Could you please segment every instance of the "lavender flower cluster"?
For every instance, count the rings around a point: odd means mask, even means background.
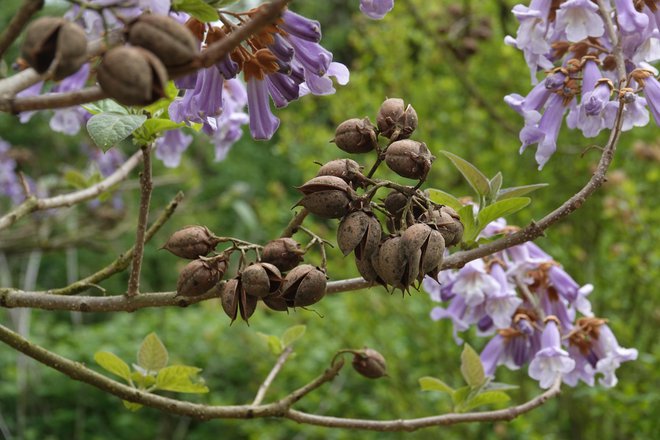
[[[427,277],[422,284],[434,301],[449,303],[447,307],[436,307],[430,312],[433,320],[449,319],[453,323],[454,339],[459,344],[463,342],[457,333],[467,330],[474,325],[479,336],[493,336],[480,355],[486,374],[493,376],[498,365],[516,370],[529,363],[528,374],[544,388],[548,388],[558,379],[573,387],[581,380],[593,387],[597,375],[602,386],[611,387],[617,384],[616,370],[622,362],[637,359],[637,350],[620,347],[606,320],[594,316],[587,296],[592,292],[593,286],[589,284],[581,286],[550,256],[531,241],[480,259],[472,261],[459,270],[441,272],[437,280]],[[513,228],[507,227],[504,219],[493,222],[481,233],[485,236],[510,232]]]
[[[649,123],[649,109],[656,122],[660,126],[660,84],[657,78],[658,72],[650,63],[660,59],[660,0],[606,0],[602,1],[605,13],[592,0],[532,0],[528,7],[518,3],[512,11],[520,24],[516,37],[507,36],[504,42],[522,51],[530,70],[532,83],[536,85],[526,97],[516,94],[507,95],[504,101],[524,118],[526,124],[520,132],[521,153],[529,146],[537,144],[536,159],[540,170],[556,150],[557,137],[566,114],[566,124],[571,129],[577,128],[587,137],[594,137],[603,129],[613,129],[619,105],[624,105],[622,131]],[[626,78],[620,85],[614,55],[615,45],[606,29],[604,17],[611,19],[625,60]],[[539,83],[537,75],[542,70],[546,75]]]

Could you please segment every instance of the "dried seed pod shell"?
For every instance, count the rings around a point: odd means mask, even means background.
[[[289,272],[285,278],[282,288],[282,297],[286,299],[288,305],[295,307],[303,307],[312,305],[321,300],[325,294],[327,279],[325,273],[319,269],[311,265],[300,265]]]
[[[381,243],[377,254],[378,262],[374,266],[379,276],[388,284],[395,287],[402,287],[401,281],[406,271],[406,260],[403,255],[401,247],[401,237],[396,236],[388,239]]]
[[[416,251],[420,250],[427,240],[432,230],[427,224],[421,223],[417,223],[407,228],[402,235],[402,248],[405,258]]]
[[[420,220],[427,223],[439,231],[443,236],[447,247],[459,244],[462,238],[464,227],[460,220],[460,217],[455,210],[447,206],[443,206],[438,209],[435,209],[420,216]]]
[[[376,132],[375,128],[368,118],[360,119],[354,118],[342,122],[337,128],[335,134],[334,141],[338,148],[349,153],[354,154],[366,153],[375,149],[378,145]]]
[[[236,319],[238,312],[239,294],[239,280],[235,278],[226,282],[224,285],[220,295],[221,305],[226,315],[230,318],[232,322]]]
[[[21,46],[21,54],[28,64],[38,72],[43,73],[52,68],[53,80],[60,80],[78,71],[86,60],[87,41],[84,30],[78,25],[62,18],[50,17],[42,17],[32,22],[26,29],[26,36]]]
[[[340,178],[348,183],[352,183],[355,187],[362,185],[365,178],[361,172],[362,168],[357,162],[351,159],[335,159],[323,165],[317,173],[317,176],[334,176]]]
[[[219,242],[205,226],[191,225],[193,226],[187,226],[179,230],[172,234],[166,243],[162,248],[169,251],[173,254],[182,258],[191,259],[195,259],[201,256],[205,256],[213,250]]]
[[[401,140],[393,143],[388,147],[385,156],[385,160],[388,167],[399,175],[407,178],[420,180],[425,179],[435,158],[430,152],[424,143],[411,140]]]
[[[137,47],[123,47],[114,48],[107,52],[97,70],[97,79],[103,91],[118,102],[125,105],[136,105],[141,106],[150,104],[165,96],[165,89],[167,82],[167,74],[165,68],[158,58],[148,51]]]
[[[359,211],[353,211],[343,218],[338,228],[337,235],[337,241],[341,251],[346,257],[350,252],[355,251],[356,258],[361,259],[369,258],[373,254],[380,242],[382,230],[380,224],[374,215],[361,210]]]
[[[382,103],[377,116],[377,125],[381,134],[393,141],[401,139],[408,139],[417,127],[418,121],[416,112],[411,105],[405,106],[404,101],[398,98],[389,98]]]
[[[216,283],[220,281],[222,274],[216,265],[202,260],[193,260],[184,267],[179,276],[177,284],[177,294],[184,296],[196,296],[204,293],[213,287]]]
[[[247,294],[261,298],[267,296],[270,292],[270,281],[268,275],[262,265],[258,264],[252,264],[244,269],[240,274],[242,287]]]
[[[276,295],[266,297],[262,299],[265,305],[271,309],[277,311],[288,311],[287,303],[285,299],[281,297]]]
[[[325,175],[321,176],[318,176],[311,179],[301,186],[297,188],[299,191],[306,195],[322,191],[337,190],[348,192],[350,189],[346,181],[338,177],[330,175]]]
[[[428,237],[428,238],[421,250],[422,252],[418,279],[420,283],[425,275],[436,277],[440,266],[444,258],[445,244],[444,238],[440,232],[436,230],[432,230]]]
[[[373,258],[369,258],[361,259],[355,258],[356,267],[361,276],[367,281],[371,282],[375,282],[382,285],[386,285],[385,281],[379,276],[374,267],[372,261]]]
[[[258,298],[254,296],[246,294],[245,289],[241,288],[239,294],[239,311],[241,318],[249,324],[249,319],[254,313],[256,309]]]
[[[195,57],[199,50],[199,44],[190,30],[169,17],[165,16],[146,14],[142,14],[128,26],[127,40],[131,45],[141,47],[148,50],[157,56],[168,70],[183,66],[190,63]]]
[[[353,368],[360,374],[368,378],[375,379],[387,376],[387,366],[385,358],[378,352],[372,349],[367,348],[355,353],[352,363]]]
[[[347,214],[349,209],[350,199],[346,193],[347,192],[336,190],[329,190],[325,191],[319,191],[305,196],[297,205],[301,205],[307,209],[312,213],[321,217],[328,218],[340,218]]]
[[[263,248],[261,258],[262,262],[270,263],[277,267],[282,273],[290,270],[297,266],[303,259],[304,251],[301,247],[300,244],[293,239],[288,237],[284,237],[268,242]]]

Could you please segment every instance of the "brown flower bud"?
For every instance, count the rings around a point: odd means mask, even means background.
[[[411,140],[401,140],[393,143],[388,147],[385,156],[385,161],[389,168],[398,174],[403,177],[422,180],[425,179],[435,158],[430,152],[424,143]]]
[[[368,118],[361,119],[353,118],[343,122],[337,127],[335,135],[334,141],[338,148],[349,153],[355,154],[371,152],[378,146],[375,128]]]
[[[356,258],[361,259],[369,259],[380,243],[382,230],[381,226],[377,218],[371,212],[359,211],[353,211],[343,218],[339,225],[337,232],[337,241],[340,249],[345,256],[354,250]]]
[[[281,274],[277,267],[268,263],[261,262],[249,265],[242,271],[240,276],[243,290],[249,295],[263,298],[276,292],[280,287],[282,280]]]
[[[40,73],[52,70],[54,80],[60,80],[78,71],[86,60],[87,41],[84,30],[78,25],[62,18],[50,17],[42,17],[32,22],[26,29],[26,36],[21,46],[21,55],[30,66]]]
[[[380,108],[377,117],[377,124],[381,134],[392,141],[409,138],[417,127],[418,120],[416,112],[411,105],[405,106],[403,100],[398,98],[385,99]]]
[[[355,352],[352,364],[353,368],[360,374],[371,379],[375,379],[387,376],[387,366],[385,358],[380,353],[373,349],[365,348],[365,349]]]
[[[304,251],[298,242],[291,238],[287,237],[283,237],[269,242],[265,245],[262,251],[261,259],[263,262],[270,263],[276,266],[282,273],[290,270],[297,266],[303,259]]]
[[[221,260],[216,262],[200,260],[193,260],[184,267],[179,276],[177,284],[177,294],[185,296],[194,296],[202,294],[208,291],[219,282],[227,268],[227,260]]]
[[[171,18],[166,16],[142,14],[129,25],[126,38],[131,45],[141,47],[150,51],[159,58],[168,71],[189,64],[194,58],[198,52],[199,43],[191,31]]]
[[[194,225],[185,227],[172,234],[166,243],[163,248],[182,258],[191,259],[195,259],[201,256],[205,256],[214,249],[220,241],[204,226],[200,226]]]
[[[285,277],[281,290],[282,296],[290,307],[303,307],[313,305],[322,299],[325,294],[327,282],[326,274],[320,269],[308,264],[304,264],[292,269]]]
[[[148,51],[137,47],[123,47],[114,47],[106,53],[97,69],[97,79],[103,91],[118,102],[125,105],[148,105],[165,96],[165,89],[167,82],[167,74],[165,68],[158,58]]]

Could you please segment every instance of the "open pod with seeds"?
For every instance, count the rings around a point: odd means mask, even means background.
[[[463,235],[464,227],[457,212],[453,208],[446,206],[442,206],[424,214],[418,219],[422,222],[427,223],[441,233],[445,241],[447,247],[456,245],[460,243]]]
[[[417,113],[411,105],[405,106],[404,101],[399,98],[389,98],[382,103],[377,116],[377,125],[379,130],[382,135],[388,138],[392,141],[409,138],[417,127],[418,121]]]
[[[321,167],[317,173],[317,176],[334,176],[342,179],[356,188],[364,185],[365,181],[365,177],[362,173],[362,167],[355,161],[351,159],[336,159],[330,161],[323,165]]]
[[[216,248],[220,241],[211,233],[207,227],[196,225],[187,226],[173,233],[162,248],[181,258],[192,259],[207,255]]]
[[[244,320],[248,322],[249,319],[255,312],[258,300],[257,296],[247,295],[242,287],[240,278],[236,277],[228,281],[224,285],[220,295],[221,303],[223,310],[233,323],[239,315]]]
[[[129,24],[126,33],[126,39],[131,45],[141,47],[148,50],[158,57],[165,67],[171,72],[188,64],[193,60],[199,51],[199,43],[191,31],[170,17],[150,14],[142,14]]]
[[[303,199],[297,203],[307,209],[312,213],[325,218],[341,218],[348,212],[350,202],[354,199],[355,193],[344,180],[335,176],[321,176],[313,178],[297,189],[304,194]]]
[[[243,290],[249,295],[262,298],[272,295],[278,291],[282,282],[282,277],[280,271],[275,265],[269,263],[261,262],[259,263],[254,263],[248,266],[241,272],[240,277]]]
[[[401,236],[393,236],[383,241],[377,251],[371,258],[372,264],[378,276],[391,286],[406,291],[418,275],[419,266],[420,252],[418,252],[406,257],[403,250]]]
[[[292,269],[285,277],[281,290],[281,296],[286,300],[288,307],[303,307],[313,305],[322,299],[325,295],[327,283],[327,277],[324,271],[314,266],[308,264],[304,264]]]
[[[385,155],[385,161],[388,167],[402,177],[421,180],[425,179],[435,158],[430,152],[425,143],[412,140],[404,139],[392,143],[388,148]]]
[[[21,46],[21,55],[29,65],[39,73],[44,73],[51,68],[54,80],[60,80],[78,71],[86,60],[87,41],[84,30],[78,25],[62,18],[50,17],[42,17],[30,23],[25,32],[26,36]]]
[[[167,72],[160,60],[150,52],[142,48],[121,46],[112,49],[106,53],[97,69],[97,77],[99,84],[103,91],[118,102],[125,105],[136,105],[141,106],[150,104],[165,96],[165,90],[167,82]]]
[[[417,281],[421,282],[425,275],[437,276],[438,271],[443,259],[445,248],[445,242],[443,237],[440,232],[423,223],[419,223],[409,227],[403,232],[401,244],[405,259],[412,263],[419,261]],[[419,252],[419,260],[416,259]]]
[[[264,247],[261,254],[261,261],[272,264],[278,268],[282,273],[290,270],[297,266],[303,259],[304,251],[298,242],[291,238],[287,237],[282,237],[268,242]]]
[[[223,259],[219,260],[206,260],[198,259],[192,261],[185,266],[179,275],[177,286],[177,294],[184,296],[194,296],[203,294],[215,286],[222,278],[227,268],[227,260]]]
[[[337,241],[340,249],[345,256],[354,251],[357,259],[368,259],[375,251],[381,241],[382,228],[377,218],[370,212],[361,210],[351,212],[342,219],[337,230]]]
[[[365,153],[372,151],[378,146],[376,131],[374,125],[370,122],[368,118],[361,119],[357,118],[353,118],[343,122],[337,127],[333,141],[341,150],[354,154]]]

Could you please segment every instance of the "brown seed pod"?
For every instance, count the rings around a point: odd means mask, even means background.
[[[348,192],[350,189],[346,181],[339,177],[331,175],[321,175],[323,176],[318,176],[311,179],[301,186],[296,188],[305,195],[307,195],[321,191],[336,190]]]
[[[288,311],[287,303],[285,299],[277,295],[272,295],[261,299],[265,305],[271,309],[277,311]]]
[[[177,294],[184,296],[194,296],[202,294],[214,287],[221,279],[227,267],[227,260],[222,260],[215,262],[200,260],[193,260],[184,267],[179,276],[177,284]]]
[[[352,363],[353,368],[360,374],[368,378],[375,379],[387,376],[387,366],[385,358],[380,353],[372,349],[366,348],[354,353],[354,357]]]
[[[407,260],[409,265],[417,264],[417,280],[421,282],[426,274],[433,274],[437,275],[438,268],[442,261],[445,248],[445,242],[440,232],[423,223],[418,223],[407,228],[402,235],[402,247],[404,256]]]
[[[240,289],[239,298],[240,296],[239,307],[239,311],[241,318],[249,324],[249,319],[255,312],[258,300],[257,296],[247,295],[245,289]]]
[[[334,141],[338,148],[349,153],[354,154],[366,153],[375,149],[378,145],[376,132],[375,128],[368,118],[361,119],[353,118],[343,122],[337,127],[335,135]]]
[[[430,152],[424,143],[406,139],[394,142],[388,147],[385,156],[385,161],[389,168],[401,176],[406,178],[424,180],[427,175],[435,158]]]
[[[405,106],[404,101],[398,98],[385,99],[380,108],[377,117],[377,123],[380,133],[392,141],[409,138],[417,127],[418,120],[416,112],[411,105]]]
[[[420,216],[420,220],[427,223],[441,233],[445,241],[447,247],[456,245],[460,243],[463,235],[464,227],[457,212],[453,208],[446,206],[442,206],[438,209],[433,209],[430,214],[428,212]]]
[[[179,257],[189,259],[195,259],[201,256],[205,256],[214,249],[220,241],[204,226],[193,225],[187,226],[179,230],[172,234],[166,243],[162,248],[167,250]]]
[[[369,259],[378,246],[381,240],[382,228],[377,218],[371,213],[361,210],[354,211],[345,216],[340,223],[337,232],[337,241],[340,249],[345,256],[354,250],[356,258],[361,259]]]
[[[418,254],[412,256],[408,258],[405,257],[402,249],[400,236],[395,236],[389,238],[382,243],[377,253],[372,256],[372,263],[378,275],[389,285],[402,290],[406,290],[418,274]],[[377,257],[377,261],[373,260]]]
[[[313,193],[305,196],[297,205],[303,206],[312,213],[321,217],[328,218],[340,218],[347,214],[351,200],[346,192],[337,190],[328,190]]]
[[[231,320],[232,322],[236,319],[238,312],[239,295],[240,287],[238,278],[233,278],[225,283],[220,295],[221,304],[224,311]]]
[[[323,165],[317,173],[317,176],[333,176],[341,178],[348,183],[352,183],[356,187],[361,186],[364,182],[365,178],[361,172],[362,168],[357,162],[351,159],[335,159]]]
[[[51,68],[54,80],[60,80],[78,71],[86,60],[87,41],[84,30],[78,25],[62,18],[50,17],[42,17],[32,22],[26,29],[26,36],[21,46],[21,55],[29,65],[39,73],[44,73]]]
[[[170,17],[150,14],[142,14],[130,24],[126,33],[127,40],[131,45],[141,47],[148,50],[158,57],[169,72],[192,62],[199,50],[199,44],[192,32],[186,27],[180,24]]]
[[[262,262],[249,265],[242,271],[240,276],[243,290],[249,295],[263,298],[276,292],[280,287],[282,279],[281,274],[277,267],[268,263]]]
[[[125,105],[136,105],[141,106],[150,104],[165,96],[165,89],[167,82],[167,74],[165,68],[158,58],[148,51],[138,47],[129,47],[123,46],[114,48],[106,53],[97,69],[97,79],[103,91],[118,102]]]
[[[320,269],[308,264],[304,264],[292,269],[285,277],[282,287],[282,296],[290,307],[303,307],[313,305],[322,299],[325,294],[327,282],[326,274]]]
[[[261,256],[261,261],[275,265],[282,273],[290,270],[297,266],[303,259],[304,251],[298,242],[291,238],[287,237],[283,237],[269,242],[263,248]]]
[[[380,284],[384,286],[386,285],[385,281],[379,276],[375,269],[372,261],[376,258],[375,255],[378,251],[378,248],[374,253],[371,258],[359,259],[355,257],[355,263],[359,273],[366,281],[373,282]]]

